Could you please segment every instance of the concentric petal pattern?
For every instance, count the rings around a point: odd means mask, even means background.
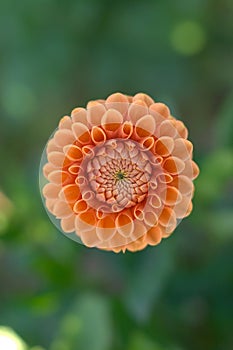
[[[90,101],[85,108],[77,108],[72,111],[71,117],[66,116],[61,119],[58,128],[50,139],[46,147],[46,159],[42,167],[42,176],[47,180],[42,182],[42,190],[46,208],[55,220],[59,220],[61,230],[65,233],[75,237],[88,247],[95,247],[116,252],[128,250],[133,251],[141,250],[148,245],[156,245],[164,238],[169,236],[174,230],[181,219],[189,215],[192,209],[192,199],[194,191],[193,180],[199,175],[199,169],[192,159],[193,146],[191,142],[187,140],[188,132],[183,123],[171,116],[167,106],[156,102],[146,94],[139,93],[132,97],[118,93],[110,95],[106,100]]]

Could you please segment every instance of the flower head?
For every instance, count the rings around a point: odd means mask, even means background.
[[[50,213],[60,221],[62,231],[66,233],[74,233],[87,246],[118,252],[127,250],[134,251],[141,250],[148,245],[155,245],[172,233],[181,219],[189,215],[192,209],[192,199],[194,190],[193,181],[198,175],[199,169],[192,159],[193,146],[191,142],[187,140],[188,132],[183,123],[171,116],[168,108],[165,104],[157,103],[148,95],[141,93],[137,94],[133,97],[118,93],[110,95],[106,100],[90,101],[85,108],[77,108],[72,111],[71,117],[67,116],[61,119],[58,128],[49,141],[46,148],[46,163],[43,168],[43,173],[47,181],[42,190],[46,207]]]

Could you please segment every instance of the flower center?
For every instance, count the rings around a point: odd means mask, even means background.
[[[123,180],[126,176],[126,174],[120,170],[120,171],[117,172],[116,175],[117,180]]]

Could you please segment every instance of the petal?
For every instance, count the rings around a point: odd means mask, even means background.
[[[138,120],[137,119],[136,126],[136,132],[139,137],[145,137],[154,134],[156,126],[156,124],[154,119],[151,115],[147,114],[149,115],[145,115]]]
[[[87,119],[91,126],[100,126],[102,117],[106,111],[106,109],[104,105],[95,101],[92,101],[88,103],[87,108]]]
[[[88,247],[97,247],[100,242],[99,239],[96,234],[96,228],[93,228],[93,229],[87,232],[78,232],[78,234],[80,234],[83,244],[87,246]]]
[[[88,128],[85,124],[78,122],[77,122],[72,125],[72,130],[74,134],[74,135],[78,141],[82,144],[86,144],[90,143],[91,139],[90,132]]]
[[[46,149],[47,155],[52,152],[54,151],[58,151],[58,152],[62,150],[62,147],[56,144],[54,138],[53,138],[48,141]]]
[[[116,232],[115,220],[114,219],[115,217],[111,215],[106,215],[108,216],[105,216],[97,222],[96,231],[98,238],[103,241],[107,241],[111,239],[113,237]]]
[[[192,179],[196,179],[200,172],[198,165],[193,161],[192,160],[192,164],[193,174]]]
[[[49,174],[58,168],[54,167],[54,165],[50,163],[46,163],[43,167],[43,172],[44,176],[48,179]]]
[[[87,116],[87,112],[85,108],[76,108],[72,111],[71,116],[72,120],[74,123],[78,122],[83,124],[87,126],[88,126]]]
[[[148,114],[148,108],[145,102],[140,100],[139,100],[135,102],[134,102],[129,106],[128,113],[129,120],[135,125],[138,120],[143,116],[147,114]]]
[[[182,197],[182,201],[178,204],[173,207],[174,212],[177,218],[183,218],[187,216],[191,213],[192,208],[191,204],[191,195],[187,195],[189,196],[184,196]]]
[[[88,206],[85,200],[81,199],[77,201],[76,200],[74,207],[73,206],[73,211],[78,214],[81,213],[86,212],[88,210]]]
[[[46,184],[43,188],[42,192],[45,198],[54,199],[58,198],[58,195],[60,191],[61,187],[51,183],[47,183],[49,184]]]
[[[70,206],[65,202],[61,200],[57,200],[55,204],[53,210],[53,214],[58,218],[63,218],[71,216],[73,213],[73,212]]]
[[[168,226],[176,220],[176,216],[174,210],[169,207],[164,207],[164,208],[161,213],[159,217],[159,223],[163,226]]]
[[[111,95],[106,99],[105,105],[107,109],[114,109],[118,111],[123,115],[125,115],[127,111],[129,106],[129,102],[127,97],[124,95],[120,93],[115,93]]]
[[[168,156],[172,152],[174,145],[174,141],[171,137],[165,136],[163,136],[158,139],[157,140],[155,144],[155,152],[160,155],[163,156]]]
[[[150,105],[150,111],[156,112],[157,113],[164,118],[168,118],[170,115],[170,111],[168,107],[165,104],[161,103],[152,103],[154,104]]]
[[[186,176],[182,175],[180,175],[175,177],[174,177],[172,182],[170,184],[171,186],[175,186],[179,191],[182,195],[186,195],[192,193],[194,188],[194,186],[192,180]]]
[[[134,95],[133,100],[134,102],[138,100],[144,101],[148,107],[155,102],[154,101],[149,95],[148,95],[144,93],[136,93],[138,94]]]
[[[163,198],[163,202],[168,205],[173,205],[181,202],[182,198],[182,196],[181,194],[176,187],[169,186],[165,186],[167,187],[161,192],[161,197]]]
[[[180,159],[176,157],[170,157],[166,158],[163,164],[164,169],[171,174],[178,174],[182,172],[182,171],[185,167],[185,163]]]
[[[116,131],[119,127],[122,122],[123,124],[123,118],[122,114],[118,111],[113,109],[110,109],[106,111],[101,120],[101,124],[104,129],[108,131]]]
[[[174,139],[177,135],[177,130],[173,124],[170,120],[163,120],[158,129],[158,137],[165,136],[167,136]]]
[[[72,131],[67,129],[60,129],[62,130],[57,130],[54,136],[54,140],[56,144],[60,147],[64,147],[65,145],[73,143],[75,140],[75,138]]]
[[[54,151],[48,154],[48,161],[53,165],[58,168],[61,168],[62,167],[65,160],[65,156],[64,153],[56,151]]]
[[[80,162],[83,158],[83,153],[81,148],[77,146],[72,144],[73,145],[68,145],[63,148],[63,150],[67,158],[68,157],[71,161],[75,161]]]
[[[62,218],[61,221],[61,227],[64,232],[69,233],[74,231],[75,229],[75,215],[73,215],[71,216],[66,218]]]
[[[72,121],[70,117],[69,116],[65,116],[60,120],[59,125],[59,129],[71,129],[72,123]]]
[[[162,232],[160,227],[158,226],[154,227],[153,227],[147,232],[146,239],[148,244],[153,246],[159,244],[161,242],[162,236]]]
[[[73,203],[80,198],[80,191],[78,186],[74,184],[70,184],[65,186],[60,190],[59,197],[63,200],[69,203]]]
[[[91,136],[92,140],[95,144],[99,144],[105,142],[106,140],[106,135],[102,128],[95,126],[94,126],[91,131]]]
[[[116,219],[116,224],[117,230],[122,236],[127,237],[131,236],[134,230],[134,224],[132,216],[128,213],[127,212],[123,212],[119,214],[118,215]]]
[[[56,171],[52,171],[48,176],[48,180],[53,183],[59,185],[61,185],[70,181],[72,178],[70,174],[68,172],[59,170],[54,170]]]
[[[172,152],[172,155],[180,158],[184,160],[188,159],[188,158],[192,157],[193,146],[191,142],[187,140],[182,138],[179,138],[175,140],[174,144],[174,148]]]

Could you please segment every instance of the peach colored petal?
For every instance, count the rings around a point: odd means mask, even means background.
[[[106,110],[105,106],[101,103],[99,103],[95,101],[92,101],[88,103],[87,108],[87,119],[91,126],[97,126],[101,125],[101,120]]]
[[[101,241],[107,241],[111,239],[115,234],[116,232],[116,228],[114,218],[112,215],[108,215],[106,216],[105,216],[101,219],[97,221],[96,232],[96,233],[98,237]]]
[[[71,177],[69,173],[65,171],[57,170],[50,172],[48,176],[48,180],[52,183],[59,185],[62,185],[62,183],[65,183],[71,179]]]
[[[185,167],[185,163],[180,159],[176,157],[170,157],[166,158],[163,164],[164,169],[168,172],[173,175],[174,174],[178,174],[182,172],[182,171]]]
[[[44,176],[48,179],[49,174],[55,170],[57,169],[54,165],[50,163],[46,163],[43,167],[43,172]]]
[[[64,232],[69,233],[74,232],[75,228],[75,215],[71,215],[71,216],[64,218],[61,219],[61,227]]]
[[[73,213],[69,205],[65,202],[61,200],[59,200],[54,204],[53,213],[56,217],[62,219],[60,218],[65,218],[71,216]]]
[[[140,100],[145,102],[148,107],[155,102],[154,101],[149,95],[148,95],[144,93],[137,93],[137,94],[133,96],[133,100],[134,102]]]
[[[162,203],[160,198],[157,194],[153,194],[149,196],[149,203],[152,207],[152,208],[156,209],[161,207]]]
[[[163,136],[158,139],[157,140],[155,144],[155,152],[160,155],[164,157],[170,155],[174,147],[174,141],[171,137],[165,136]]]
[[[62,147],[57,145],[55,142],[53,138],[52,139],[48,141],[46,151],[48,156],[48,154],[54,151],[58,151],[58,152],[62,150]]]
[[[116,224],[117,230],[123,237],[127,237],[131,236],[134,230],[134,224],[132,216],[129,213],[125,212],[121,212],[123,213],[119,213],[116,219]]]
[[[159,217],[159,222],[161,225],[166,227],[167,226],[171,225],[172,221],[173,223],[175,219],[176,221],[176,216],[174,210],[172,208],[165,206],[161,213]]]
[[[147,212],[145,212],[144,216],[144,220],[145,224],[149,226],[150,227],[156,226],[158,222],[158,217],[154,211],[149,212],[148,210]]]
[[[187,140],[182,138],[179,138],[175,140],[174,144],[174,148],[172,152],[172,155],[180,158],[183,160],[189,159],[192,155],[193,147],[191,142]]]
[[[194,186],[192,180],[186,176],[183,175],[179,175],[179,176],[174,177],[173,181],[169,184],[172,186],[174,186],[178,189],[182,195],[187,195],[193,192]]]
[[[70,117],[69,116],[65,116],[60,120],[59,125],[59,129],[71,129],[72,123],[72,121]]]
[[[186,139],[188,136],[188,131],[183,122],[179,120],[175,120],[174,118],[173,123],[177,130],[180,137]]]
[[[175,139],[178,134],[177,130],[173,124],[170,120],[163,120],[160,125],[158,129],[158,136],[164,136],[169,137]]]
[[[161,193],[162,199],[163,197],[163,202],[168,205],[172,205],[180,203],[182,199],[182,196],[178,189],[175,187],[170,186],[166,186],[166,187]]]
[[[65,145],[73,143],[75,140],[75,138],[72,131],[67,129],[60,129],[62,130],[57,130],[54,136],[54,140],[56,144],[60,147],[64,147]]]
[[[161,103],[154,103],[150,105],[150,111],[158,113],[158,114],[164,118],[168,118],[170,115],[170,111],[169,109],[165,104]]]
[[[146,239],[148,244],[153,246],[159,244],[161,242],[162,238],[162,232],[160,227],[158,226],[154,227],[153,227],[147,232]]]
[[[83,124],[87,126],[88,126],[87,116],[87,112],[85,108],[76,108],[72,111],[71,116],[72,120],[74,123],[78,122]]]
[[[136,132],[139,137],[146,137],[153,134],[155,132],[156,124],[154,119],[151,115],[147,114],[149,115],[145,115],[138,120],[137,121],[135,125],[136,127]]]
[[[129,106],[128,113],[129,120],[135,125],[138,120],[145,115],[148,114],[148,108],[145,102],[140,100],[136,100],[138,101],[134,102]]]
[[[47,208],[49,212],[53,213],[53,209],[56,202],[56,199],[46,199],[45,202],[46,208]]]
[[[119,128],[123,121],[123,117],[121,113],[120,112],[113,109],[108,109],[103,116],[101,120],[101,124],[104,129],[104,130],[113,132],[117,130]]]
[[[62,167],[63,163],[65,158],[64,153],[56,151],[53,151],[48,154],[48,160],[53,166],[58,168]]]
[[[98,238],[96,234],[96,228],[94,228],[87,232],[89,233],[80,231],[80,236],[83,243],[84,244],[88,247],[98,247],[99,243],[100,245],[100,240]]]
[[[45,185],[42,191],[43,194],[46,199],[57,199],[58,197],[58,195],[60,191],[61,187],[51,183],[49,183]]]
[[[75,222],[75,228],[77,235],[82,237],[82,241],[84,237],[84,234],[89,234],[89,232],[93,230],[93,227],[96,230],[95,224],[96,220],[93,216],[91,216],[90,211],[82,213],[76,215]],[[87,219],[89,219],[89,223],[85,221],[82,219],[84,214],[88,214]],[[92,219],[94,218],[94,220]],[[85,219],[86,221],[86,218]]]
[[[173,209],[175,214],[177,218],[184,218],[184,217],[189,215],[190,211],[191,196],[190,195],[188,196],[184,196],[183,195],[182,200],[179,204],[175,205]]]
[[[118,111],[123,115],[127,112],[129,104],[128,99],[126,96],[120,93],[115,93],[109,96],[108,97],[105,102],[105,105],[107,109],[113,109]]]
[[[192,166],[193,174],[192,179],[196,179],[200,172],[198,165],[193,161],[192,162]]]
[[[72,130],[76,139],[83,145],[88,144],[91,142],[91,138],[89,129],[88,128],[85,124],[78,122],[77,122],[72,125]]]

